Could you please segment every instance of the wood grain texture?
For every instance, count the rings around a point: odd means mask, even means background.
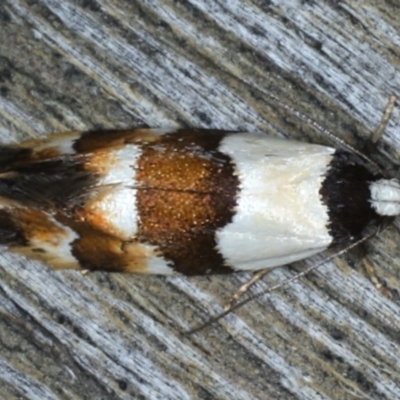
[[[0,5],[0,138],[6,144],[33,137],[43,137],[55,131],[145,126],[158,127],[173,126],[249,130],[322,143],[328,141],[281,107],[272,95],[309,116],[359,148],[379,122],[390,94],[400,94],[400,7],[396,1],[204,0],[175,1],[171,0],[1,0]],[[381,295],[365,277],[357,252],[323,266],[317,272],[279,292],[253,302],[212,327],[188,338],[179,334],[221,310],[221,305],[249,275],[197,278],[167,278],[99,273],[83,276],[77,272],[53,272],[44,266],[2,251],[0,258],[0,399],[394,399],[400,397],[400,294],[399,222],[368,244],[377,273],[394,294],[391,300]],[[387,169],[399,163],[400,157],[400,117],[397,105],[375,156]],[[284,279],[320,258],[275,270],[252,290],[260,290]]]

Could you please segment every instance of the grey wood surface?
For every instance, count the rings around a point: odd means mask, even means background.
[[[390,94],[400,94],[400,7],[397,1],[349,0],[342,1],[182,0],[0,0],[0,136],[3,143],[14,143],[30,137],[43,137],[57,131],[145,126],[158,127],[181,126],[249,130],[327,144],[327,140],[281,107],[271,94],[309,116],[359,148],[379,122]],[[0,399],[400,399],[400,291],[399,226],[398,222],[369,243],[370,256],[380,277],[394,294],[390,300],[379,293],[364,275],[358,252],[352,252],[283,290],[253,302],[213,326],[187,338],[179,333],[214,315],[248,274],[195,278],[146,277],[99,273],[82,276],[78,271],[55,272],[42,265],[2,251],[0,257]],[[387,169],[400,160],[400,117],[397,105],[375,155]],[[252,290],[260,290],[284,279],[320,258],[275,270]]]

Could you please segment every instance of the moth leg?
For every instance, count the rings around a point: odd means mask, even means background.
[[[231,309],[238,301],[250,288],[252,286],[258,281],[265,275],[270,272],[274,268],[270,268],[266,269],[263,269],[253,274],[253,276],[246,282],[239,287],[231,297],[224,307],[224,311],[227,311]]]
[[[81,271],[81,275],[85,276],[92,272],[92,271],[88,269],[84,269],[82,270]]]
[[[386,297],[390,298],[394,297],[393,296],[390,290],[386,287],[384,283],[383,284],[377,275],[373,264],[369,259],[367,254],[367,250],[365,246],[362,246],[361,250],[362,252],[362,260],[365,272],[371,282],[380,293]]]
[[[381,294],[389,298],[392,298],[393,296],[390,290],[385,287],[384,285],[377,276],[373,265],[369,260],[367,256],[364,256],[362,260],[363,262],[364,268],[368,277],[370,280]]]
[[[397,98],[395,95],[390,96],[390,97],[381,120],[377,128],[371,135],[369,139],[364,147],[364,153],[371,154],[375,149],[377,143],[381,137],[389,121],[395,105]]]
[[[378,143],[377,142],[381,137],[389,121],[395,105],[396,99],[397,99],[395,95],[392,95],[389,99],[388,103],[385,109],[383,116],[379,125],[369,140],[374,144]]]

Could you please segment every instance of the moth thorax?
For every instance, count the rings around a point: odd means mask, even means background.
[[[370,184],[371,198],[371,202],[372,206],[379,215],[384,216],[396,216],[400,214],[400,184],[398,180],[394,179],[380,179]]]

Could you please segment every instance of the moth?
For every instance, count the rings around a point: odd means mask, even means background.
[[[0,145],[0,243],[11,251],[43,262],[56,269],[75,269],[146,274],[185,275],[224,274],[233,272],[264,270],[306,258],[334,246],[353,242],[361,237],[366,227],[372,224],[379,226],[400,213],[400,185],[397,180],[388,178],[364,165],[357,154],[331,147],[269,137],[263,134],[192,129],[133,129],[63,133],[41,140],[26,141],[17,146]]]
[[[53,136],[43,141],[24,142],[18,147],[2,147],[0,151],[0,242],[12,251],[43,261],[56,269],[68,268],[119,272],[196,275],[257,270],[286,264],[308,257],[336,244],[348,242],[359,236],[369,223],[400,214],[400,186],[398,182],[374,175],[356,160],[353,154],[324,146],[272,138],[259,134],[196,130],[165,131],[146,129],[121,131],[70,133]]]

